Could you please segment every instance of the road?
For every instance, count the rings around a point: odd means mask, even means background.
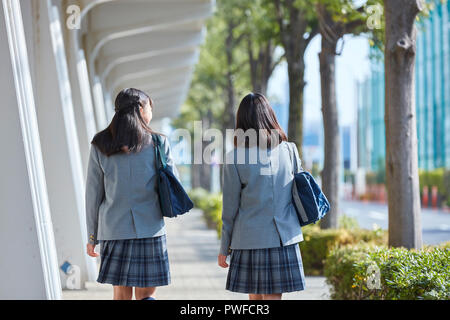
[[[341,212],[346,215],[356,218],[360,226],[359,227],[372,229],[374,223],[386,230],[388,226],[388,210],[386,204],[382,204],[367,202],[342,200],[341,205]],[[422,209],[422,220],[423,240],[424,244],[438,244],[446,241],[450,241],[450,212],[436,209]]]

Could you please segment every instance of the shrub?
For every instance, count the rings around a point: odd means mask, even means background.
[[[440,168],[429,171],[419,170],[419,177],[420,191],[422,195],[424,185],[425,186],[428,186],[429,190],[435,185],[438,189],[438,193],[443,197],[443,202],[450,206],[450,170],[446,170],[443,168]]]
[[[309,225],[303,228],[302,228],[304,239],[304,241],[300,243],[300,247],[305,274],[310,275],[323,275],[324,271],[324,262],[328,254],[334,247],[360,243],[361,242],[370,243],[376,245],[382,245],[387,243],[387,232],[378,228],[374,230],[361,229],[351,220],[353,224],[347,224],[348,229],[344,228],[332,229],[322,229],[317,225]],[[341,225],[343,220],[345,221],[345,219],[341,219]]]
[[[202,198],[203,199],[208,196],[209,192],[205,189],[201,188],[195,188],[188,191],[188,194],[190,198],[193,202],[195,207],[199,208],[199,202]]]
[[[189,195],[195,206],[203,211],[203,216],[205,220],[208,228],[216,229],[219,239],[221,235],[222,223],[221,217],[222,203],[222,197],[221,193],[211,193],[204,189],[200,188],[196,188],[189,191]]]
[[[222,223],[221,215],[222,211],[222,196],[219,192],[215,194],[210,194],[200,202],[201,208],[203,210],[203,214],[208,227],[216,229],[218,237],[219,238],[221,237]]]
[[[376,173],[374,172],[368,171],[370,172],[367,172],[365,176],[366,182],[367,185],[371,185],[376,184],[377,178]]]
[[[311,174],[314,178],[318,178],[320,176],[320,172],[318,163],[317,162],[313,162],[311,170]]]
[[[447,203],[448,206],[450,206],[450,170],[446,170],[443,177],[443,187],[445,192],[445,196]]]
[[[446,196],[446,183],[445,178],[450,179],[447,175],[448,175],[442,167],[437,169],[428,171],[419,170],[419,181],[420,191],[422,192],[424,186],[428,186],[430,190],[432,186],[436,186],[438,188],[438,192],[443,196]]]
[[[438,192],[442,195],[444,195],[445,191],[444,184],[444,170],[443,168],[439,168],[428,172],[428,178],[429,186],[437,186],[438,190]]]
[[[336,247],[331,250],[325,261],[324,273],[327,278],[327,282],[331,287],[330,293],[332,299],[391,299],[395,300],[402,299],[450,299],[450,243],[434,247],[429,246],[420,251],[410,250],[403,248],[388,248],[384,246],[363,245]],[[377,279],[380,281],[367,281]],[[370,269],[376,273],[370,273]]]
[[[353,217],[348,216],[344,214],[343,214],[339,216],[338,220],[338,224],[339,228],[350,229],[355,229],[359,228],[359,225],[357,219]]]

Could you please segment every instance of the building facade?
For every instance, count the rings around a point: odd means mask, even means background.
[[[417,24],[418,33],[416,47],[415,84],[419,169],[430,170],[443,167],[450,168],[450,0],[442,4],[438,0],[434,9],[430,12],[429,16]],[[358,167],[373,171],[379,170],[384,166],[385,158],[384,96],[384,62],[380,59],[373,59],[371,77],[358,84]]]

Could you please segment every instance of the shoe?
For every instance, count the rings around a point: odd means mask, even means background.
[[[156,300],[156,298],[152,297],[148,297],[141,299],[142,300]]]

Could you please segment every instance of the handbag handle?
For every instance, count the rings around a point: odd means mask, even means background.
[[[160,136],[156,134],[152,134],[152,138],[154,143],[155,157],[158,169],[162,167],[163,168],[165,169],[167,166],[167,162],[165,154],[165,152],[162,152],[161,149],[162,147],[161,140]]]

